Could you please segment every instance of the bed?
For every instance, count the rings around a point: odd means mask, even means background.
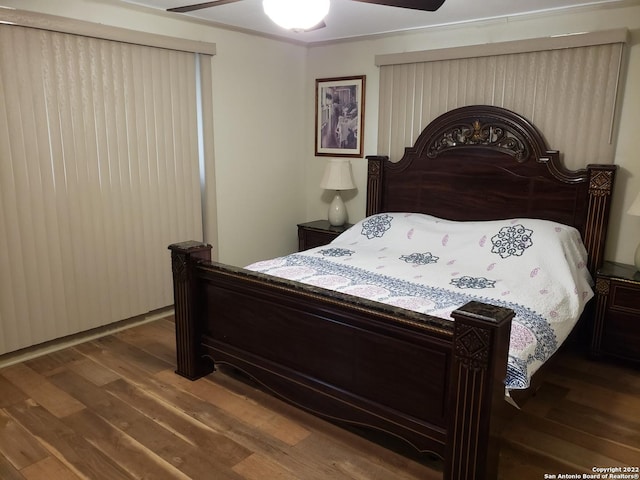
[[[505,381],[512,356],[509,351],[512,322],[519,304],[484,295],[460,297],[466,302],[439,316],[406,308],[402,302],[388,303],[355,295],[356,291],[331,289],[321,282],[306,283],[268,273],[283,259],[271,259],[243,269],[210,261],[210,245],[192,241],[171,245],[176,321],[177,373],[192,380],[211,373],[217,365],[229,365],[248,375],[271,393],[329,420],[380,430],[405,441],[420,452],[432,452],[444,459],[444,479],[485,479],[496,478],[500,433],[511,408],[505,400]],[[450,229],[475,224],[500,228],[480,243],[496,249],[494,238],[503,227],[532,231],[527,222],[566,230],[580,235],[586,255],[580,268],[593,274],[602,261],[616,166],[595,164],[573,172],[562,167],[559,153],[548,148],[540,132],[524,117],[502,108],[476,105],[451,110],[430,123],[398,163],[379,156],[368,157],[367,218],[332,244],[298,255],[313,258],[322,256],[321,250],[350,250],[365,231],[376,241],[381,222],[403,224],[400,235],[418,238],[425,232],[409,229],[401,222],[425,219]],[[419,249],[406,255],[407,268],[426,268],[445,255]],[[441,245],[456,242],[457,235],[437,232]],[[478,283],[478,277],[445,280],[466,286]],[[521,385],[527,387],[540,372],[528,375]],[[526,271],[529,276],[540,273],[535,267]],[[588,301],[588,291],[575,292]],[[488,273],[483,283],[494,281]]]

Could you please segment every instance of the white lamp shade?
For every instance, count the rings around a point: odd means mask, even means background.
[[[329,12],[330,0],[263,0],[263,8],[268,17],[276,24],[286,29],[293,30],[307,30],[319,24]]]
[[[640,216],[640,193],[636,196],[635,200],[632,203],[630,207],[627,211],[627,213],[631,215]]]
[[[350,161],[347,159],[330,159],[327,164],[325,170],[320,186],[325,189],[332,190],[347,190],[354,189],[355,185],[353,180]]]

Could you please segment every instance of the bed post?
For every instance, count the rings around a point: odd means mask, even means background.
[[[210,363],[205,361],[199,354],[199,337],[196,320],[196,312],[197,306],[192,278],[192,262],[198,259],[211,261],[211,246],[200,242],[188,241],[170,245],[174,288],[174,298],[177,366],[176,373],[189,379],[193,380],[209,373],[213,370]]]
[[[444,470],[444,480],[488,480],[497,478],[497,473],[500,437],[508,404],[504,401],[506,372],[511,324],[514,312],[508,309],[472,301],[451,313],[454,320],[454,333],[448,409],[449,408]]]
[[[383,167],[384,162],[388,160],[388,156],[367,156],[368,164],[366,216],[370,216],[381,212],[382,201],[382,185],[384,168]]]
[[[583,241],[589,254],[588,269],[594,276],[597,269],[601,266],[603,261],[609,215],[612,193],[617,165],[589,164],[587,168],[589,176],[588,205],[587,223],[585,227],[584,237]]]

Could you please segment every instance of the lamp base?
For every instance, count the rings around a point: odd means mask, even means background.
[[[345,224],[347,219],[347,212],[346,207],[338,191],[336,193],[329,207],[328,216],[329,223],[333,226],[341,226]]]

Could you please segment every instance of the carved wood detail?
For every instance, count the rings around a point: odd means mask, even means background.
[[[597,278],[596,280],[595,289],[597,294],[601,295],[606,296],[609,294],[610,288],[610,283],[609,279],[603,278]]]
[[[457,341],[455,344],[456,356],[466,368],[474,370],[484,370],[488,367],[490,339],[488,330],[457,323],[455,325],[455,334]]]
[[[182,282],[186,281],[186,254],[177,252],[172,255],[172,269],[174,282]]]
[[[482,145],[505,153],[520,161],[527,159],[530,154],[526,144],[518,133],[513,130],[506,124],[496,122],[484,123],[477,119],[470,124],[456,125],[439,134],[427,148],[427,156],[433,158],[442,152],[457,148]]]
[[[381,205],[381,200],[382,196],[380,192],[381,184],[383,180],[383,162],[389,159],[388,157],[382,156],[372,156],[367,157],[368,161],[367,195],[366,214],[368,216],[379,213]]]
[[[611,195],[612,191],[614,174],[614,170],[592,170],[589,185],[589,194],[596,196],[607,196]]]
[[[602,264],[604,257],[604,253],[613,188],[617,165],[590,165],[587,167],[589,174],[588,205],[587,224],[583,236],[583,241],[589,254],[588,265],[590,271],[594,276],[596,271]]]

